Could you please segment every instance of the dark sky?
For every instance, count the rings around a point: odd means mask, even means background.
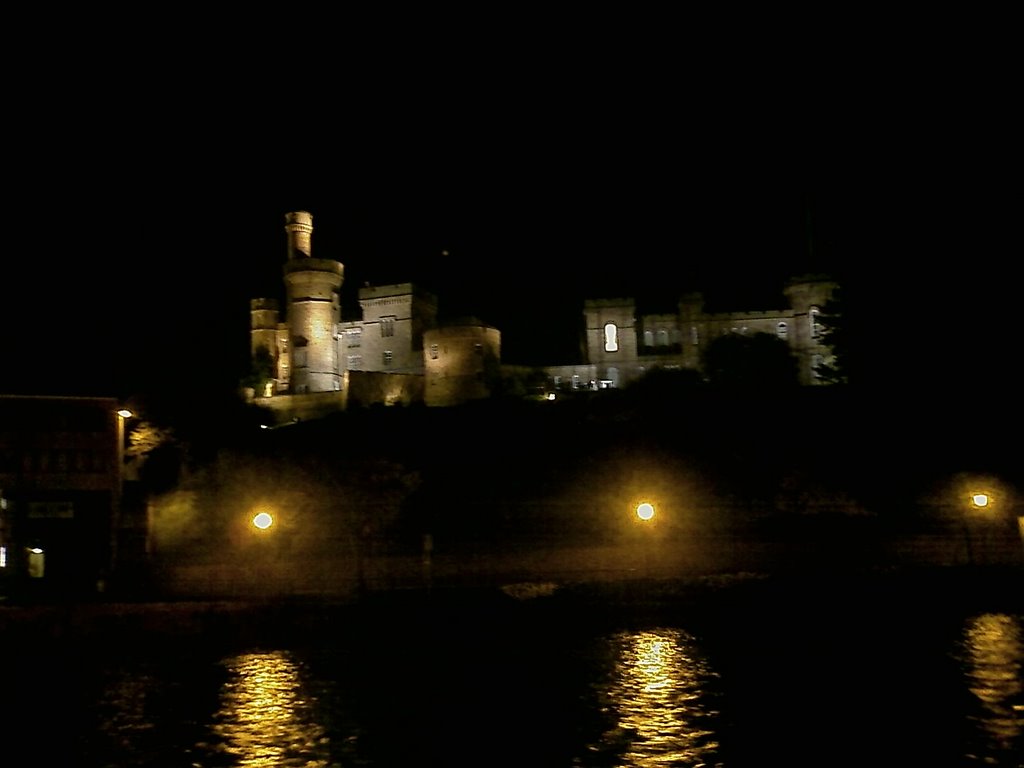
[[[484,23],[472,43],[435,18],[444,36],[421,35],[410,18],[398,30],[345,26],[333,43],[286,57],[267,30],[230,53],[197,32],[186,57],[178,40],[120,42],[117,52],[96,48],[56,79],[27,66],[8,100],[17,107],[5,170],[4,253],[0,268],[0,309],[4,338],[2,390],[126,395],[153,386],[203,387],[234,380],[247,354],[248,299],[281,292],[285,212],[304,208],[314,214],[313,253],[343,262],[348,319],[359,284],[414,280],[436,290],[443,314],[473,314],[500,327],[507,362],[559,363],[572,348],[583,298],[623,294],[672,299],[682,289],[701,288],[724,303],[757,304],[792,273],[829,270],[856,285],[878,347],[877,368],[905,363],[934,368],[944,386],[978,381],[965,367],[1004,348],[993,340],[1017,292],[1007,269],[1019,255],[1009,226],[1019,215],[1019,178],[1009,165],[1012,130],[993,73],[980,81],[950,61],[894,57],[895,68],[866,67],[856,55],[809,63],[806,50],[736,58],[725,47],[703,56],[647,20],[612,39],[622,20],[609,18],[570,38],[525,24],[519,37]]]

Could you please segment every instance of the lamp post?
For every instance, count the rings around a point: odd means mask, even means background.
[[[968,511],[963,518],[963,527],[968,565],[974,566],[974,555],[968,519],[972,511],[987,511],[992,503],[992,498],[986,491],[974,490],[969,495],[969,506]]]
[[[651,550],[654,545],[652,530],[656,522],[656,510],[654,504],[648,501],[639,501],[634,508],[635,523],[645,529],[641,534],[639,544],[642,548],[643,575],[648,578],[651,574]]]
[[[116,424],[115,475],[112,496],[112,508],[109,551],[108,579],[113,577],[118,565],[118,552],[122,522],[122,509],[124,489],[124,470],[126,421],[134,415],[132,411],[126,408],[121,408],[115,412]],[[97,584],[97,590],[101,592],[106,589],[106,583],[102,576]]]

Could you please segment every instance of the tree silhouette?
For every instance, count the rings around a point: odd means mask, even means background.
[[[797,363],[786,343],[770,333],[756,332],[752,334],[731,333],[714,339],[704,351],[703,362],[706,379],[710,385],[723,389],[757,390],[795,388],[798,383]]]
[[[834,289],[830,298],[821,308],[818,321],[822,329],[822,341],[830,350],[830,357],[816,369],[822,381],[832,384],[848,384],[851,365],[852,349],[851,328],[843,288],[840,284]]]

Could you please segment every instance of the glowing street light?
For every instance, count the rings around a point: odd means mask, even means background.
[[[273,516],[266,512],[259,512],[253,517],[252,522],[253,526],[261,530],[268,530],[273,525],[274,521]]]
[[[655,508],[650,502],[640,502],[637,506],[635,511],[638,518],[643,521],[651,521],[655,515]]]
[[[969,495],[970,509],[990,511],[993,503],[993,497],[988,493],[981,490],[974,490]],[[965,515],[963,521],[963,529],[964,533],[968,564],[973,566],[974,562],[974,556],[967,516]]]

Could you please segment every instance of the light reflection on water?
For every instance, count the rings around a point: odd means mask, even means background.
[[[984,613],[968,620],[964,631],[962,661],[967,685],[976,700],[977,712],[972,716],[983,738],[977,754],[969,756],[985,763],[994,755],[1012,754],[1015,749],[1024,749],[1024,631],[1021,618],[1003,613]]]
[[[223,740],[223,750],[237,757],[238,765],[254,768],[268,768],[272,766],[301,766],[305,768],[323,768],[330,765],[329,742],[324,728],[317,720],[317,701],[304,691],[300,667],[286,650],[260,653],[250,653],[229,658],[223,662],[230,676],[221,689],[219,710],[214,717],[213,732]]]
[[[815,751],[816,767],[856,754],[864,765],[1023,765],[1017,756],[1024,752],[1024,614],[982,613],[926,626],[890,626],[884,614],[858,631],[841,622],[807,640],[805,623],[780,620],[777,632],[765,640],[702,634],[699,642],[683,628],[665,626],[564,636],[566,655],[551,667],[553,633],[523,633],[505,645],[483,632],[467,634],[464,646],[453,632],[426,639],[414,632],[388,635],[390,641],[349,643],[339,635],[321,647],[304,645],[261,651],[157,647],[96,658],[95,663],[52,673],[28,709],[37,717],[59,704],[75,728],[87,723],[72,759],[59,764],[157,768],[164,766],[333,768],[340,766],[488,765],[521,767],[634,768],[740,765],[729,761],[767,749],[790,759]],[[65,678],[83,687],[73,697],[58,693]],[[551,736],[563,740],[549,753]],[[36,669],[26,660],[24,677]]]
[[[607,714],[614,718],[615,725],[603,734],[600,745],[591,745],[591,752],[614,750],[618,752],[618,765],[625,767],[713,765],[718,747],[713,725],[718,715],[709,684],[716,676],[699,654],[692,637],[681,629],[660,628],[647,630],[619,632],[607,638],[611,661],[606,677],[598,683],[595,692]]]

